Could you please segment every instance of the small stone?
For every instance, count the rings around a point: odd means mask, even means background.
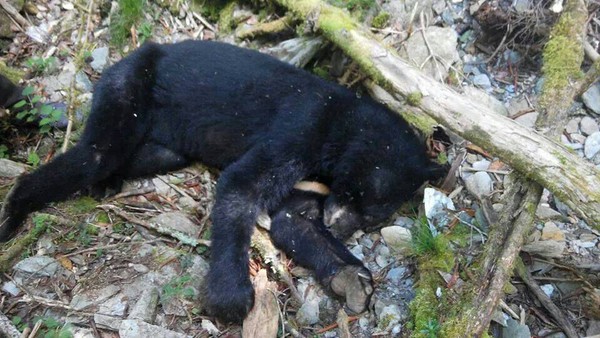
[[[570,134],[579,132],[579,127],[580,119],[576,118],[569,120],[565,128],[565,131]]]
[[[100,328],[106,329],[114,331],[118,331],[121,325],[123,320],[122,318],[98,313],[94,313],[94,321],[96,325]]]
[[[142,264],[133,264],[132,266],[135,271],[139,273],[147,273],[149,270],[150,269],[146,266]]]
[[[586,331],[586,336],[589,336],[600,335],[600,320],[590,320],[589,323],[588,327]]]
[[[584,149],[584,153],[586,157],[586,158],[591,159],[600,151],[600,132],[596,132],[588,136],[588,137],[585,142]]]
[[[383,308],[379,316],[378,323],[378,328],[382,330],[386,330],[390,329],[397,324],[401,322],[401,321],[405,315],[403,315],[399,307],[395,304],[391,304]]]
[[[84,310],[84,309],[89,310],[88,307],[101,303],[120,292],[120,288],[115,285],[110,285],[98,290],[88,290],[82,293],[77,294],[73,296],[70,303],[70,307],[77,311]]]
[[[315,324],[319,322],[319,304],[321,300],[314,287],[310,288],[306,286],[303,293],[301,287],[299,287],[299,290],[304,297],[304,302],[298,310],[296,314],[296,319],[300,325],[311,325]]]
[[[102,73],[108,62],[109,51],[108,47],[99,47],[101,48],[96,48],[93,52],[92,50],[91,56],[93,60],[90,64],[93,70],[99,73]]]
[[[553,209],[548,205],[544,203],[540,203],[537,208],[536,212],[536,216],[541,220],[556,219],[562,218],[562,215],[557,211]]]
[[[158,305],[159,296],[159,292],[157,288],[149,288],[151,289],[144,290],[140,297],[131,310],[128,316],[128,319],[138,319],[148,323],[153,324],[155,319]]]
[[[98,313],[105,315],[116,317],[124,317],[126,309],[128,308],[128,303],[125,296],[121,293],[119,293],[100,304],[98,309]]]
[[[301,68],[305,67],[308,62],[313,59],[316,54],[324,46],[325,42],[323,38],[319,37],[299,37],[283,41],[277,45],[266,50],[267,53],[276,57],[282,61],[289,63],[297,67]]]
[[[386,276],[386,278],[396,284],[398,284],[406,272],[406,268],[404,267],[397,267],[389,270]]]
[[[511,318],[506,321],[507,327],[502,330],[502,338],[531,338],[531,333],[529,327],[521,324],[517,321]]]
[[[0,158],[0,177],[4,177],[13,178],[18,176],[26,172],[29,168],[29,166],[3,158]]]
[[[535,254],[544,257],[554,258],[558,258],[563,256],[563,252],[566,246],[566,241],[545,240],[547,241],[536,241],[523,246],[522,250],[531,254]]]
[[[388,247],[396,251],[401,253],[406,252],[410,249],[412,241],[412,237],[410,232],[408,229],[398,226],[389,226],[381,229],[381,234],[384,240]]]
[[[77,89],[84,92],[91,92],[93,89],[93,85],[86,74],[82,71],[80,71],[76,73],[75,78],[75,84]]]
[[[479,87],[483,89],[488,89],[492,87],[491,82],[489,78],[486,74],[479,74],[474,76],[473,77],[472,82],[474,86]]]
[[[357,245],[350,249],[350,252],[357,258],[362,261],[364,259],[364,255],[362,246],[361,245]]]
[[[492,180],[490,176],[487,172],[477,172],[465,180],[465,185],[468,191],[470,192],[475,196],[481,199],[488,196],[491,192],[493,187]]]
[[[193,238],[197,238],[200,234],[200,227],[190,220],[186,214],[181,212],[168,212],[159,215],[150,219],[150,222],[158,225],[158,226],[186,234]]]
[[[191,338],[192,336],[169,330],[159,326],[149,324],[139,320],[129,320],[123,320],[119,329],[119,334],[120,338],[127,338],[150,337],[173,338]]]
[[[525,13],[529,8],[531,4],[529,0],[514,0],[512,5],[516,12],[519,13]]]
[[[540,285],[540,287],[545,294],[549,297],[551,297],[553,293],[555,288],[554,287],[552,284],[543,284],[545,285]]]
[[[541,239],[542,241],[549,240],[561,241],[565,241],[565,235],[564,233],[555,223],[551,222],[546,222],[542,231]]]
[[[595,119],[592,118],[588,116],[584,116],[586,117],[583,117],[580,123],[580,129],[584,136],[585,135],[590,135],[596,132],[600,131],[600,130],[599,126]]]
[[[600,82],[597,83],[591,87],[582,95],[582,99],[584,103],[590,110],[599,115],[600,115]]]
[[[64,1],[62,3],[62,8],[65,10],[69,11],[74,9],[74,5],[70,2]]]
[[[55,259],[51,257],[47,256],[32,256],[34,257],[29,257],[19,262],[14,266],[14,270],[28,274],[37,277],[52,277],[56,275],[62,268],[59,262]]]
[[[206,330],[208,334],[213,336],[217,336],[221,333],[220,332],[216,326],[210,321],[205,319],[203,319],[201,323],[201,325],[202,329]]]
[[[14,282],[10,281],[6,282],[5,282],[2,287],[2,291],[3,291],[10,294],[10,295],[15,296],[19,295],[21,292],[21,291]]]
[[[480,171],[484,171],[488,169],[491,163],[490,161],[483,159],[485,160],[478,161],[472,164],[472,168],[475,170]]]
[[[376,256],[375,260],[377,265],[382,268],[387,266],[389,264],[387,258],[383,256]]]
[[[394,225],[401,226],[407,228],[411,228],[414,224],[414,220],[408,217],[403,216],[399,216],[394,222]]]

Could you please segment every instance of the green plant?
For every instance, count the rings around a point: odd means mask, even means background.
[[[23,321],[22,317],[18,316],[14,316],[11,320],[12,324],[20,331],[22,332],[29,326]]]
[[[173,297],[177,297],[190,298],[194,296],[195,294],[194,290],[190,287],[185,286],[191,281],[191,277],[189,274],[185,274],[185,275],[175,278],[171,281],[163,286],[163,296],[162,294],[163,299],[167,300]]]
[[[40,57],[31,57],[25,61],[25,66],[35,75],[40,75],[48,71],[55,66],[57,59],[56,57],[50,57],[46,58]]]
[[[441,234],[435,235],[433,234],[430,229],[426,219],[422,217],[412,231],[412,243],[413,251],[415,254],[420,256],[430,254],[435,256],[444,254],[447,249],[447,240]]]
[[[49,317],[36,317],[34,320],[36,323],[41,321],[42,325],[40,331],[44,338],[69,338],[73,337],[72,333],[71,333],[69,324],[62,326],[60,322],[58,322],[55,318]]]
[[[376,6],[375,0],[330,0],[329,2],[333,5],[337,7],[345,8],[351,11],[359,10],[361,11],[368,10]]]
[[[153,30],[154,27],[152,23],[147,21],[145,21],[139,26],[138,31],[138,39],[140,43],[141,44],[145,42],[147,40],[152,36]]]
[[[2,144],[0,144],[0,158],[7,158],[8,156],[8,147],[6,145]]]
[[[372,21],[372,25],[374,28],[378,28],[380,29],[385,27],[388,23],[390,18],[390,14],[387,12],[382,12],[378,14],[378,15],[374,17]]]
[[[63,111],[46,104],[37,105],[41,99],[41,95],[34,95],[34,87],[28,86],[23,89],[22,94],[26,98],[19,101],[13,105],[13,108],[18,109],[23,108],[23,110],[17,113],[16,117],[19,119],[24,120],[28,122],[32,122],[39,118],[39,129],[41,133],[48,133],[51,129],[52,124],[59,121],[64,113]]]
[[[32,151],[28,153],[27,163],[34,167],[34,168],[38,166],[40,162],[40,160],[39,155],[34,151]]]
[[[131,37],[131,27],[136,26],[143,16],[143,9],[146,3],[146,0],[118,0],[118,10],[111,19],[110,29],[111,37],[111,41],[117,46],[123,46],[127,39]]]
[[[437,320],[433,318],[431,320],[430,318],[426,325],[426,326],[419,332],[423,334],[428,338],[437,338],[440,330],[440,326]]]

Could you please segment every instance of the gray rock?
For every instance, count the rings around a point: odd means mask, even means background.
[[[526,127],[530,128],[534,128],[536,120],[537,120],[539,113],[537,112],[531,112],[518,117],[514,120],[518,123]]]
[[[410,231],[404,227],[398,226],[389,226],[381,229],[381,234],[384,240],[388,247],[398,252],[402,253],[406,252],[410,249],[412,241],[412,237]]]
[[[484,171],[488,169],[491,163],[490,161],[484,159],[484,160],[477,161],[472,164],[472,168],[475,170],[480,171]]]
[[[414,224],[414,220],[408,217],[403,216],[399,216],[394,222],[394,225],[401,226],[407,228],[411,228]]]
[[[524,13],[528,11],[531,5],[530,1],[528,0],[514,0],[512,4],[513,8],[515,9],[517,13]]]
[[[527,244],[523,246],[522,250],[531,254],[535,254],[543,257],[558,258],[563,256],[563,252],[566,246],[566,241],[547,240],[545,241],[537,241]]]
[[[109,52],[109,48],[107,47],[99,47],[101,48],[96,48],[91,54],[93,60],[90,64],[93,70],[99,73],[102,73],[108,62]]]
[[[536,215],[540,220],[544,220],[562,218],[562,214],[557,211],[553,209],[549,206],[547,204],[541,203],[537,206]]]
[[[81,91],[86,92],[91,92],[93,89],[93,85],[86,74],[82,71],[80,71],[76,73],[75,80],[75,87]]]
[[[474,86],[484,89],[490,89],[491,87],[491,82],[489,78],[486,74],[480,74],[473,76],[472,82]]]
[[[378,321],[378,328],[382,330],[389,330],[397,324],[401,322],[406,316],[406,314],[403,314],[397,304],[392,304],[385,307],[381,310]]]
[[[592,86],[582,95],[582,99],[584,103],[590,110],[599,115],[600,115],[600,82],[598,82]]]
[[[362,261],[364,258],[363,248],[361,245],[357,245],[350,249],[350,252],[357,258]]]
[[[266,52],[285,62],[289,63],[297,67],[302,68],[310,61],[323,46],[325,44],[325,40],[321,37],[300,37],[286,40],[273,47],[267,49]]]
[[[117,317],[124,317],[126,311],[128,307],[128,303],[125,296],[121,293],[117,293],[117,294],[103,302],[99,305],[98,312],[105,315]]]
[[[600,334],[600,321],[598,320],[590,320],[589,323],[589,325],[586,331],[586,335],[588,336],[592,336]]]
[[[4,177],[13,178],[18,176],[26,172],[30,167],[24,164],[12,161],[4,158],[0,158],[0,177]]]
[[[543,284],[545,285],[541,285],[540,287],[545,294],[549,297],[551,297],[555,289],[553,285],[551,284]]]
[[[159,296],[159,292],[157,288],[151,288],[144,291],[136,303],[131,310],[129,314],[128,319],[137,319],[142,320],[151,324],[154,323],[155,318],[157,309]]]
[[[404,267],[397,267],[389,270],[386,276],[387,279],[396,284],[398,284],[406,272],[406,268]]]
[[[120,287],[115,285],[109,285],[101,289],[95,290],[87,290],[81,293],[74,295],[70,303],[70,307],[71,307],[75,310],[83,310],[96,305],[102,303],[113,296],[120,292]]]
[[[114,331],[118,331],[122,323],[123,319],[124,318],[96,313],[94,315],[94,321],[97,326],[101,328],[110,330]]]
[[[433,53],[444,61],[441,64],[430,57],[430,52],[426,45],[422,34],[412,34],[406,43],[406,48],[402,51],[405,57],[416,65],[421,66],[427,60],[428,60],[422,69],[428,75],[438,80],[444,80],[448,75],[449,67],[461,59],[457,51],[457,34],[455,30],[449,27],[444,28],[433,26],[425,28],[424,33]]]
[[[16,271],[31,275],[35,277],[54,277],[59,271],[64,270],[60,264],[57,260],[51,257],[47,256],[34,256],[25,259],[19,262],[12,268]]]
[[[478,198],[483,198],[487,196],[491,193],[492,189],[492,180],[488,173],[484,172],[477,172],[465,180],[465,185],[468,191]]]
[[[584,153],[586,157],[586,158],[591,159],[600,151],[600,132],[597,132],[592,134],[586,139],[584,147]]]
[[[319,312],[320,314],[319,305],[321,298],[317,292],[318,288],[313,285],[305,280],[301,280],[298,287],[298,290],[302,296],[303,295],[304,302],[298,310],[296,314],[296,319],[300,325],[311,325],[315,324],[319,322]]]
[[[2,287],[2,291],[3,291],[10,294],[10,295],[15,296],[19,295],[21,292],[21,291],[14,282],[10,281],[6,282],[5,282]]]
[[[528,326],[522,325],[517,321],[511,318],[507,319],[507,327],[503,329],[502,334],[502,338],[530,338],[531,336],[530,330]]]
[[[565,127],[565,131],[570,134],[579,132],[579,126],[580,120],[579,118],[575,118],[570,120],[569,121]]]
[[[154,337],[169,338],[189,338],[193,337],[185,334],[169,330],[159,326],[149,324],[140,320],[126,319],[128,320],[123,320],[119,329],[119,336],[122,338]]]
[[[169,213],[164,213],[150,219],[150,222],[154,223],[160,226],[186,234],[193,238],[198,238],[200,231],[200,227],[190,220],[186,214],[181,212],[167,212]]]
[[[580,125],[580,129],[584,136],[585,135],[590,135],[596,132],[600,131],[599,125],[598,124],[595,119],[592,118],[588,116],[586,116],[581,119]]]

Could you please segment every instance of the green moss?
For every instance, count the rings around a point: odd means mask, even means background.
[[[0,61],[0,74],[5,76],[6,77],[12,82],[16,84],[17,83],[23,78],[24,74],[24,72],[11,67],[8,67],[4,62]]]
[[[380,13],[372,19],[372,27],[381,29],[385,27],[388,23],[390,18],[390,14],[387,12],[382,12]]]
[[[423,94],[419,92],[414,92],[407,95],[406,100],[409,105],[414,106],[419,106],[423,98]]]
[[[84,196],[77,199],[65,202],[66,211],[71,214],[86,214],[94,210],[98,204],[98,202],[92,198],[88,196]]]
[[[329,71],[323,67],[314,67],[312,70],[313,74],[325,79],[330,79]]]
[[[119,8],[118,10],[111,19],[110,29],[111,37],[111,43],[116,46],[122,47],[131,36],[131,28],[139,23],[143,17],[143,10],[146,5],[146,0],[118,0]]]
[[[561,16],[558,22],[553,28],[550,34],[550,38],[543,50],[543,59],[544,63],[542,69],[545,78],[542,90],[542,103],[545,105],[550,105],[557,100],[564,100],[564,98],[556,95],[556,91],[560,91],[568,86],[570,81],[582,75],[580,68],[583,58],[583,48],[580,39],[582,38],[581,34],[578,30],[582,27],[581,21],[586,19],[574,11],[565,11]]]
[[[219,11],[218,20],[219,30],[223,33],[227,33],[232,31],[235,27],[235,23],[233,17],[233,13],[236,7],[236,2],[232,1],[227,4]]]

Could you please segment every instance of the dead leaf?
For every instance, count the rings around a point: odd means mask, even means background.
[[[266,269],[261,269],[254,278],[253,283],[255,291],[255,302],[254,306],[244,321],[242,329],[242,337],[257,337],[266,338],[277,337],[279,318],[279,309],[277,301],[274,295],[277,289],[276,283],[268,281]]]
[[[352,338],[352,334],[350,333],[349,326],[349,318],[344,309],[340,309],[338,312],[337,316],[337,320],[339,336],[341,338]]]
[[[64,256],[58,256],[57,259],[60,264],[66,269],[70,271],[74,270],[73,269],[73,264],[71,260],[68,257]]]

